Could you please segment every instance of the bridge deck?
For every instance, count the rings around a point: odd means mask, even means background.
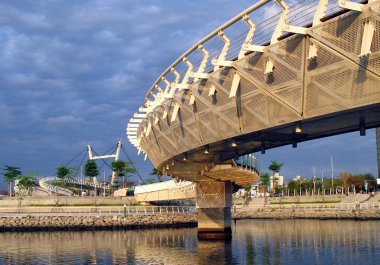
[[[281,12],[273,18],[275,22],[271,32],[270,45],[264,46],[253,37],[246,39],[245,44],[254,44],[256,51],[244,52],[244,45],[236,61],[228,53],[232,46],[225,34],[224,28],[219,29],[219,36],[225,43],[216,60],[212,60],[213,70],[199,64],[196,76],[191,65],[181,81],[178,73],[175,69],[179,63],[172,65],[171,74],[175,77],[170,79],[166,71],[148,95],[143,106],[145,112],[137,126],[128,125],[128,133],[135,131],[136,136],[129,136],[132,142],[149,156],[154,165],[169,175],[195,181],[207,180],[211,178],[229,179],[236,183],[246,178],[255,178],[255,173],[251,171],[252,176],[245,175],[238,171],[231,173],[222,171],[225,164],[233,165],[228,161],[238,156],[283,145],[291,144],[347,132],[380,126],[380,1],[371,1],[368,5],[359,6],[362,12],[352,11],[342,13],[341,9],[337,9],[339,16],[331,16],[330,8],[308,28],[298,27],[309,24],[310,19],[303,24],[292,23],[296,20],[290,15],[296,8]],[[168,86],[164,91],[158,88],[162,82]],[[290,28],[301,33],[295,34],[288,34]],[[182,59],[185,63],[189,55],[185,54]],[[209,59],[204,52],[207,64]],[[248,19],[242,15],[241,20]],[[303,9],[305,14],[308,9]]]

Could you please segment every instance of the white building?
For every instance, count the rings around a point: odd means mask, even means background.
[[[284,176],[282,176],[278,173],[280,172],[275,172],[274,177],[272,176],[270,176],[270,189],[271,191],[274,187],[273,179],[275,179],[275,183],[277,187],[279,186],[283,186],[284,184]]]

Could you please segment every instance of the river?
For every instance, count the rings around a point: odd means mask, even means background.
[[[0,264],[174,264],[178,265],[195,264],[324,264],[380,264],[380,221],[328,221],[306,220],[239,220],[233,227],[233,240],[228,242],[220,241],[213,242],[197,240],[197,228],[132,230],[67,232],[12,232],[0,233]]]

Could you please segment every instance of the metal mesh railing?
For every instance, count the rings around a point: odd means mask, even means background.
[[[333,203],[305,204],[307,203],[301,204],[294,203],[292,204],[283,204],[277,203],[279,204],[264,205],[266,206],[260,205],[251,205],[247,206],[239,205],[233,205],[233,213],[246,212],[264,211],[271,212],[274,210],[284,210],[305,211],[326,211],[330,210],[339,211],[364,210],[374,209],[379,211],[380,207],[380,203]]]
[[[48,206],[44,207],[32,207],[10,208],[2,208],[0,213],[0,217],[32,216],[113,216],[136,215],[152,215],[175,214],[192,213],[196,213],[197,211],[195,206],[130,206],[126,205],[125,207],[121,206],[105,206],[77,207],[69,207],[65,206],[61,207],[52,207]]]
[[[198,163],[205,163],[210,160],[205,156],[201,155],[202,147],[223,141],[226,146],[233,137],[240,138],[244,135],[314,117],[338,112],[343,110],[377,102],[378,92],[377,77],[371,74],[365,75],[365,68],[375,73],[380,61],[377,57],[370,58],[367,64],[359,59],[367,48],[361,43],[365,24],[368,20],[367,11],[359,12],[352,12],[348,9],[342,9],[338,1],[307,0],[289,1],[284,8],[283,1],[262,0],[209,34],[181,56],[159,77],[149,92],[138,119],[128,125],[127,132],[132,143],[139,148],[151,158],[154,164],[162,170],[168,169],[175,159],[179,160],[181,155],[188,156]],[[271,146],[292,141],[296,146],[298,138],[280,137],[273,139],[257,138],[249,144],[247,139],[242,139],[238,149],[240,153],[225,149],[226,153],[216,151],[213,155],[224,161],[260,149],[265,152],[266,145]],[[377,30],[376,29],[369,54],[378,52]],[[362,68],[352,65],[350,61],[359,64]],[[355,4],[353,10],[364,7]],[[345,3],[352,6],[356,0]],[[154,135],[148,135],[154,129]],[[322,2],[325,8],[321,8]]]
[[[252,40],[252,44],[259,45],[267,45],[270,41],[283,11],[275,2],[269,0],[264,2],[263,6],[250,12],[247,12],[247,15],[251,15],[256,28]],[[286,20],[286,24],[302,27],[311,26],[319,1],[317,0],[301,0],[295,2],[289,1],[289,11]],[[238,55],[241,50],[248,32],[248,28],[240,18],[226,27],[221,26],[220,31],[224,32],[230,40],[230,44],[226,58],[226,60],[234,60]],[[186,66],[182,64],[182,59],[186,56],[193,65],[194,72],[198,70],[202,60],[201,54],[196,47],[192,47],[185,56],[182,56],[163,73],[155,84],[159,84],[162,76],[171,82],[175,80],[170,71],[171,68],[179,68],[178,72],[181,77],[181,82],[187,71]],[[216,32],[208,38],[205,42],[199,43],[204,46],[209,53],[209,57],[204,72],[208,72],[213,71],[214,67],[211,60],[219,56],[224,46],[223,42],[218,36]],[[344,10],[339,5],[339,0],[329,0],[327,6],[325,15],[327,16]],[[360,2],[359,0],[355,0],[351,2]],[[153,86],[151,90],[156,93]]]

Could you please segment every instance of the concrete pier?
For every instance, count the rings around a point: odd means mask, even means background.
[[[377,151],[377,157],[378,173],[378,178],[380,178],[380,127],[379,127],[377,128],[376,129],[376,135]]]
[[[226,182],[218,181],[204,181],[196,184],[196,200],[198,212],[198,239],[231,239],[231,217],[232,195],[232,187],[231,182],[227,181]]]

